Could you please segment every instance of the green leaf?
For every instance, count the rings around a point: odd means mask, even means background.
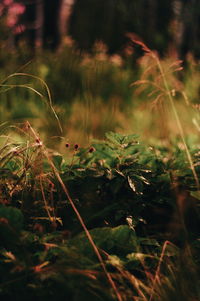
[[[1,218],[3,222],[3,219],[7,220],[9,224],[15,231],[19,231],[22,230],[23,224],[23,215],[21,211],[19,209],[11,207],[0,206],[0,220]]]
[[[137,243],[137,239],[134,231],[126,225],[121,225],[114,228],[105,227],[101,228],[96,228],[91,230],[90,233],[94,241],[98,248],[105,250],[106,252],[118,255],[125,255],[136,250]],[[93,250],[84,231],[78,235],[72,239],[71,239],[69,243],[75,246],[82,252],[86,254],[92,254]]]
[[[111,132],[107,132],[105,135],[107,139],[115,144],[121,144],[123,140],[123,135],[117,133]]]
[[[141,244],[141,245],[152,246],[156,247],[160,247],[160,246],[156,239],[145,237],[147,238],[140,238],[139,240]]]
[[[191,196],[199,200],[200,200],[200,191],[191,191],[190,194]]]
[[[136,179],[137,178],[147,185],[150,185],[149,181],[143,176],[141,175],[135,175]]]
[[[54,155],[52,158],[54,164],[57,169],[60,170],[63,159],[64,158],[60,155]]]
[[[135,140],[139,138],[139,135],[133,134],[130,135],[127,135],[123,137],[123,143],[126,144],[131,144],[131,146],[133,142],[135,144],[138,145],[138,141]]]
[[[14,168],[4,168],[0,168],[0,178],[3,179],[17,180],[18,178],[19,177],[12,172],[12,171]],[[8,165],[9,165],[11,164],[7,164],[7,165],[7,167],[9,167]]]
[[[132,179],[128,176],[128,182],[131,189],[135,192],[136,192],[136,187]]]
[[[20,210],[15,208],[10,207],[0,206],[0,247],[2,247],[8,250],[13,250],[18,245],[19,245],[20,240],[20,236],[19,235],[23,225],[23,216]]]
[[[134,134],[128,135],[124,135],[117,133],[111,132],[107,132],[105,135],[108,140],[115,144],[122,145],[126,146],[125,145],[133,143],[137,143],[138,144],[138,142],[136,142],[136,140],[138,137],[139,136]]]

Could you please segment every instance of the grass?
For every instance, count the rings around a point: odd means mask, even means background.
[[[67,46],[59,54],[59,60],[52,54],[42,54],[31,60],[31,56],[26,54],[24,56],[31,63],[21,65],[21,55],[13,61],[17,54],[13,55],[12,59],[7,59],[7,63],[1,71],[1,79],[10,78],[5,84],[14,86],[1,88],[1,100],[2,110],[5,114],[1,115],[1,122],[7,121],[20,122],[26,121],[27,117],[43,136],[47,136],[49,141],[49,137],[63,136],[63,138],[53,138],[51,146],[55,145],[55,140],[62,141],[67,138],[74,143],[78,142],[85,145],[94,138],[103,138],[106,132],[112,130],[123,133],[137,132],[143,140],[152,142],[156,139],[160,141],[168,140],[167,136],[178,136],[180,132],[175,124],[173,114],[166,101],[162,101],[162,97],[156,101],[156,94],[152,94],[152,97],[148,96],[152,88],[150,87],[141,93],[136,86],[130,84],[138,80],[144,69],[147,76],[156,78],[160,74],[154,74],[156,68],[150,68],[152,61],[146,56],[138,61],[134,66],[129,57],[125,58],[119,63],[106,55],[103,50],[97,51],[91,56],[82,56],[71,47]],[[188,68],[176,75],[177,71],[168,73],[168,67],[173,70],[179,68],[170,57],[162,60],[162,65],[167,73],[167,80],[172,87],[175,103],[185,130],[188,135],[198,136],[199,118],[199,109],[194,105],[198,103],[198,90],[199,74],[198,65],[189,57]],[[44,84],[41,80],[48,84],[53,99],[54,107],[59,117],[63,131],[62,135],[55,121],[52,110],[48,110],[45,104],[49,98]],[[14,69],[18,73],[24,73],[32,75],[32,78],[25,76],[9,77]],[[186,96],[184,101],[180,91],[184,91]],[[163,118],[165,119],[165,127],[161,126]],[[19,87],[25,85],[29,87],[24,89]],[[33,93],[30,89],[34,89],[38,93]],[[3,93],[6,88],[11,90]],[[42,79],[40,80],[33,78],[34,76]],[[184,79],[179,80],[180,76]]]
[[[133,73],[131,65],[117,57],[109,58],[105,52],[82,57],[70,48],[61,54],[63,60],[56,60],[51,53],[45,58],[40,57],[34,66],[28,65],[29,70],[18,72],[2,77],[1,89],[2,93],[1,106],[4,110],[0,131],[0,171],[1,175],[0,184],[1,195],[0,200],[0,280],[0,294],[3,299],[30,300],[67,299],[75,301],[90,300],[157,300],[198,300],[200,296],[199,287],[199,235],[198,230],[200,222],[199,209],[199,108],[195,104],[195,98],[198,92],[195,83],[192,91],[183,90],[184,80],[187,85],[187,73],[194,76],[193,82],[197,82],[199,74],[193,61],[181,80],[175,73],[181,69],[179,60],[174,63],[168,58],[161,60],[141,42],[135,41],[145,49],[146,54],[138,63],[137,71]],[[53,107],[48,82],[56,96],[60,84],[59,96]],[[30,110],[31,121],[25,121]],[[188,94],[193,95],[194,101],[189,99]],[[34,68],[37,72],[26,73]],[[135,80],[140,72],[140,79]],[[72,87],[71,94],[67,95]]]

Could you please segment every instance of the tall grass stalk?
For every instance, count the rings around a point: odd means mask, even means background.
[[[128,34],[128,35],[132,42],[141,46],[144,52],[148,55],[155,61],[162,78],[164,87],[165,88],[160,91],[163,93],[167,96],[174,115],[175,119],[180,135],[183,144],[188,160],[194,179],[196,183],[197,190],[200,190],[200,184],[199,180],[189,149],[187,144],[186,141],[182,124],[178,113],[172,96],[172,92],[170,88],[163,68],[160,60],[157,54],[146,46],[144,43],[136,39],[131,35],[133,34]],[[157,89],[161,90],[160,89],[159,85],[155,84],[157,83],[152,82],[153,85],[156,85]],[[143,81],[139,81],[136,83],[143,83]]]
[[[197,189],[200,190],[200,184],[198,176],[196,172],[192,158],[188,147],[185,139],[183,127],[182,125],[177,111],[175,105],[170,89],[164,72],[158,56],[153,53],[153,57],[156,61],[162,77],[163,78],[163,82],[167,93],[168,98],[174,114],[175,118],[180,134],[182,140],[187,156],[190,166],[191,169],[196,183]]]
[[[155,289],[157,282],[161,281],[160,280],[161,275],[160,274],[161,265],[163,261],[164,256],[166,251],[167,246],[172,244],[168,241],[165,241],[164,245],[163,246],[160,258],[156,271],[155,276],[153,280],[152,287],[152,291],[150,296],[149,301],[152,301],[155,293]]]
[[[123,300],[116,286],[116,285],[106,267],[102,257],[93,239],[84,222],[70,195],[68,190],[54,164],[49,155],[48,151],[41,143],[42,149],[44,155],[47,159],[54,173],[64,192],[67,197],[68,201],[69,201],[71,206],[77,217],[77,218],[81,225],[96,255],[105,274],[107,278],[107,279],[116,295],[118,301],[123,301]],[[40,139],[34,130],[28,122],[29,128],[35,138],[35,140],[40,141]],[[49,217],[51,221],[51,216],[49,216]]]
[[[5,87],[8,89],[6,90],[11,89],[16,87],[20,87],[28,89],[32,91],[38,95],[43,99],[44,97],[42,94],[35,89],[28,85],[24,84],[20,85],[16,84],[13,85],[7,84],[4,83],[11,78],[16,77],[30,77],[30,78],[38,80],[42,85],[43,86],[44,86],[47,93],[48,101],[47,103],[52,111],[56,119],[61,133],[63,132],[61,124],[58,116],[53,106],[52,101],[51,93],[49,88],[45,81],[39,77],[31,74],[25,73],[13,73],[8,76],[0,83],[0,87]],[[3,92],[5,92],[4,90]]]

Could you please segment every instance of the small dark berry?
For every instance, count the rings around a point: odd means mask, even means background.
[[[36,143],[40,144],[40,139],[38,137],[36,140]]]
[[[69,148],[70,146],[69,142],[68,144],[67,142],[65,145],[66,148]]]
[[[95,149],[96,148],[92,147],[89,149],[89,153],[91,153],[95,151]]]
[[[78,150],[79,146],[78,144],[75,144],[74,147],[75,150]]]

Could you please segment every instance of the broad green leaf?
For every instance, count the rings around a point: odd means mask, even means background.
[[[121,225],[114,228],[105,227],[101,228],[96,228],[89,231],[94,241],[98,248],[102,249],[109,253],[116,252],[113,254],[120,255],[127,254],[134,251],[137,245],[137,239],[134,231],[130,229],[127,225]],[[75,246],[84,253],[89,253],[93,252],[92,248],[84,231],[69,241],[69,243]]]

